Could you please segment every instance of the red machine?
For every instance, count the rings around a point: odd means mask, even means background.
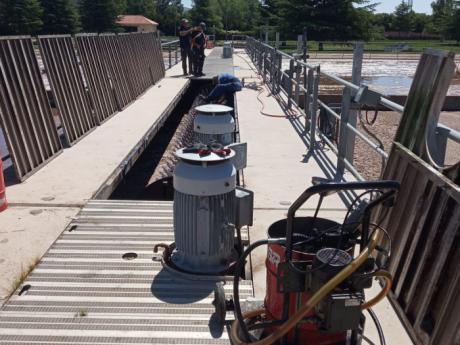
[[[306,190],[290,207],[287,218],[277,221],[268,228],[268,239],[254,243],[244,252],[237,265],[234,283],[234,304],[236,320],[232,327],[231,338],[234,345],[267,345],[271,344],[302,345],[357,345],[361,344],[365,318],[362,311],[368,310],[374,321],[379,322],[370,308],[384,297],[391,286],[391,276],[384,270],[386,260],[376,260],[371,255],[376,248],[381,252],[381,257],[388,258],[388,253],[380,244],[384,234],[378,224],[370,223],[376,217],[370,213],[380,206],[380,212],[393,205],[393,201],[400,184],[394,181],[377,181],[375,182],[329,183],[318,184]],[[246,259],[252,250],[261,245],[268,245],[266,264],[267,270],[267,289],[263,308],[242,314],[238,291],[239,275],[243,270]],[[366,190],[356,197],[342,223],[317,217],[324,197],[334,193],[352,192]],[[371,287],[373,277],[383,277],[386,281],[386,285],[380,294],[371,301],[365,302],[364,289]],[[319,195],[319,201],[313,217],[295,217],[295,212],[313,195]],[[364,204],[357,205],[367,193],[371,195],[370,200]],[[353,259],[354,248],[359,243],[360,254]],[[382,344],[384,339],[381,328],[377,326]]]

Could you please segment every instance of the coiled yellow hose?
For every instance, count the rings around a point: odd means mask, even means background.
[[[233,321],[230,337],[234,345],[270,345],[274,343],[290,331],[325,297],[329,294],[348,277],[356,271],[367,259],[372,253],[381,239],[383,234],[381,230],[377,227],[371,237],[367,247],[347,266],[318,290],[303,306],[275,331],[263,339],[255,342],[250,342],[248,343],[241,340],[239,336],[239,324],[238,320]],[[260,309],[243,314],[245,319],[250,319],[266,313],[265,309]],[[377,303],[382,297],[379,299],[380,294],[370,302]],[[385,292],[384,288],[381,293]]]

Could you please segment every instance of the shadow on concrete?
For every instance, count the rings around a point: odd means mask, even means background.
[[[307,150],[302,161],[304,163],[309,163],[313,159],[320,168],[328,180],[336,182],[347,182],[343,175],[338,173],[336,162],[333,162],[325,152],[331,151],[327,144],[314,140],[312,149],[311,146],[311,140],[309,130],[305,128],[305,117],[301,115],[291,108],[289,109],[288,105],[284,99],[278,95],[273,95],[272,95],[280,106],[287,119],[305,146]],[[346,207],[350,207],[357,195],[355,192],[342,192],[338,194]]]

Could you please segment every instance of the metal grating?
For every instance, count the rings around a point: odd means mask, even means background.
[[[47,76],[50,82],[51,88],[65,134],[68,140],[69,144],[73,144],[97,126],[97,121],[90,106],[89,96],[85,88],[82,74],[75,51],[72,39],[70,35],[54,35],[52,36],[39,36],[38,38],[41,54],[46,70]]]
[[[85,77],[88,89],[91,96],[93,107],[100,123],[101,123],[119,110],[116,101],[111,85],[106,65],[103,60],[100,40],[96,34],[77,34],[75,38],[78,53]]]
[[[20,296],[16,292],[0,311],[0,343],[31,344],[230,344],[227,332],[214,322],[213,291],[215,282],[204,280],[186,280],[163,269],[160,263],[152,260],[154,243],[169,243],[173,240],[172,217],[172,202],[143,201],[111,201],[92,200],[54,244],[22,285],[30,285],[27,293]],[[244,299],[252,295],[252,285],[248,280],[241,283],[241,294]],[[139,257],[130,261],[123,260],[122,255],[127,252],[135,252]],[[229,295],[232,291],[232,285],[227,282],[223,288]],[[230,320],[234,316],[229,312],[227,316]]]
[[[56,127],[52,116],[50,107],[31,40],[29,36],[21,37],[6,37],[0,38],[0,124],[6,137],[8,147],[18,179],[22,181],[54,157],[62,150]]]

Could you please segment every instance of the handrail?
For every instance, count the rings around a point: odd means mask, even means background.
[[[344,155],[342,149],[337,147],[320,131],[316,127],[316,113],[310,109],[311,102],[315,101],[318,107],[323,109],[339,121],[341,128],[345,129],[344,136],[355,135],[383,158],[385,163],[389,156],[381,147],[368,137],[357,129],[356,126],[348,122],[348,117],[344,118],[325,103],[318,99],[318,93],[315,94],[312,80],[308,76],[308,82],[309,86],[307,88],[307,80],[301,82],[298,75],[299,72],[303,73],[305,79],[308,75],[307,70],[312,71],[316,71],[317,76],[312,78],[318,84],[320,77],[326,78],[350,90],[348,102],[349,108],[351,96],[359,90],[360,86],[337,76],[323,71],[317,66],[313,66],[303,61],[301,57],[295,57],[265,43],[247,36],[247,42],[248,52],[252,51],[252,57],[257,67],[267,82],[268,78],[275,94],[281,92],[287,96],[288,100],[288,107],[295,106],[309,122],[314,134],[319,134],[321,138],[336,154],[339,160],[338,164],[347,168],[358,180],[364,179],[355,168],[350,160],[349,155]],[[379,94],[378,104],[401,114],[404,112],[404,106],[396,103],[387,98],[383,94]],[[446,137],[460,144],[460,132],[439,123],[437,128],[442,129]],[[306,99],[303,109],[298,103],[298,91],[303,91]],[[284,58],[288,59],[290,64],[289,72],[284,71],[282,67],[282,61]],[[283,76],[289,88],[281,87],[281,82]],[[296,70],[300,66],[300,71]],[[293,78],[295,73],[297,78]],[[295,97],[293,94],[295,87]]]
[[[179,43],[179,40],[172,40],[174,41],[162,42],[161,44],[162,48],[164,46],[170,45],[177,44]]]
[[[167,50],[168,56],[168,68],[171,68],[178,63],[181,59],[181,57],[179,53],[180,44],[180,40],[176,40],[170,41],[162,43],[161,42],[162,51]],[[173,61],[173,53],[174,55],[174,64]],[[165,67],[166,69],[166,65],[165,63]]]

